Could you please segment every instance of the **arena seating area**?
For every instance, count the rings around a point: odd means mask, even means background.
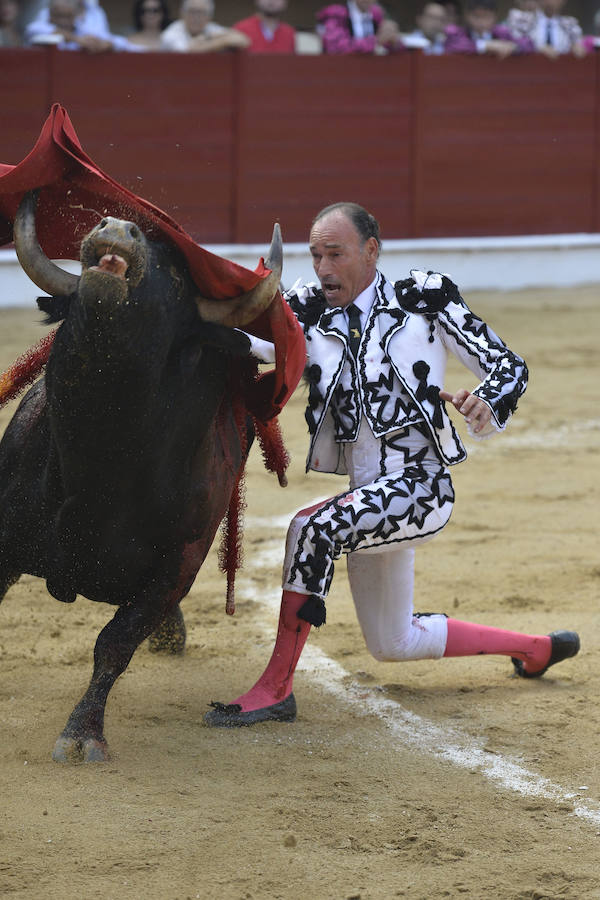
[[[433,57],[410,53],[391,57],[268,57],[233,55],[116,54],[110,57],[58,52],[55,48],[0,50],[1,162],[17,163],[30,151],[53,101],[67,108],[85,150],[107,173],[168,212],[201,243],[247,243],[267,240],[275,218],[282,222],[286,241],[305,241],[307,225],[318,208],[338,199],[354,199],[376,212],[387,238],[600,232],[599,177],[599,61],[597,56],[550,61],[535,55],[514,58],[508,63],[489,58]]]

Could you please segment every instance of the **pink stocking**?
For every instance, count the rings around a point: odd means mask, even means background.
[[[547,665],[552,649],[552,642],[549,636],[530,635],[447,618],[448,630],[447,642],[444,657],[468,656],[482,654],[499,654],[514,657],[523,661],[526,671],[536,672]]]
[[[309,623],[298,618],[296,614],[307,599],[307,595],[284,590],[282,596],[278,629],[275,646],[270,660],[265,670],[254,686],[249,691],[231,702],[241,705],[243,712],[262,708],[281,702],[291,693],[292,689],[294,672],[311,627]]]

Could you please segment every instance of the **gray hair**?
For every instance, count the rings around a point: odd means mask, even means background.
[[[214,16],[215,6],[214,0],[204,0],[207,10],[208,15],[212,18]],[[192,0],[183,0],[181,7],[181,12],[186,12]]]

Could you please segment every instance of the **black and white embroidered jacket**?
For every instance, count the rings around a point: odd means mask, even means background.
[[[426,424],[439,457],[448,466],[466,459],[466,451],[439,396],[439,390],[443,387],[448,353],[453,353],[481,382],[473,392],[491,407],[492,418],[485,431],[475,436],[481,438],[505,428],[527,383],[527,368],[522,358],[512,352],[490,328],[468,308],[452,281],[445,276],[413,270],[410,277],[393,285],[378,272],[374,302],[363,335],[356,365],[352,361],[350,380],[355,379],[354,392],[363,406],[363,412],[376,438],[407,423],[407,415],[414,417],[415,409]],[[341,441],[356,440],[356,416],[349,418],[348,434],[340,433],[340,380],[349,351],[346,318],[342,308],[329,308],[317,284],[296,284],[285,296],[303,326],[307,343],[307,379],[310,387],[306,417],[311,437],[306,469],[346,474]],[[395,378],[389,378],[388,361]]]

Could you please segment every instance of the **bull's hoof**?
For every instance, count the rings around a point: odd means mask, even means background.
[[[178,655],[184,652],[186,640],[186,629],[183,614],[178,604],[174,611],[169,612],[155,630],[148,640],[149,650],[152,652],[160,652],[174,655]]]
[[[217,702],[211,702],[212,709],[204,715],[204,720],[207,725],[214,727],[241,727],[267,721],[273,721],[290,722],[295,721],[297,710],[294,694],[292,693],[281,702],[260,709],[243,712],[239,704],[225,704]]]
[[[87,763],[92,762],[106,762],[110,760],[110,756],[107,743],[96,739],[89,738],[82,743],[82,755],[83,761]]]
[[[61,735],[56,741],[52,755],[52,759],[57,762],[65,764],[73,764],[83,762],[107,762],[110,758],[106,741],[90,738],[81,740]]]
[[[52,755],[53,760],[60,763],[75,763],[81,761],[80,744],[73,739],[60,736],[56,741]]]

